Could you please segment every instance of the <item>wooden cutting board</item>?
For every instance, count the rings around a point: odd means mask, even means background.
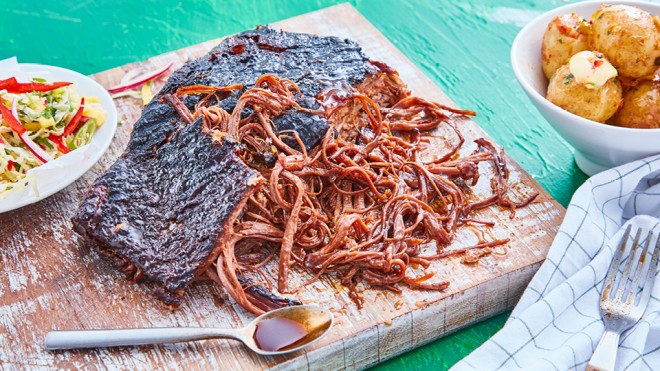
[[[98,164],[82,178],[61,192],[39,203],[0,215],[0,260],[3,273],[0,277],[0,368],[12,367],[156,369],[169,368],[257,369],[274,367],[292,369],[356,369],[371,365],[513,307],[545,256],[564,214],[564,209],[510,158],[511,178],[541,193],[533,204],[518,211],[512,220],[508,211],[494,206],[479,213],[476,218],[497,222],[489,233],[496,238],[511,238],[506,255],[490,255],[473,266],[462,265],[457,258],[436,262],[431,267],[439,277],[451,280],[451,286],[444,292],[415,291],[406,289],[400,295],[374,290],[364,290],[365,308],[358,310],[342,287],[333,279],[324,277],[297,296],[305,302],[317,303],[334,311],[337,324],[329,335],[310,349],[286,356],[266,358],[254,355],[237,342],[220,340],[149,347],[109,349],[50,353],[42,349],[45,332],[54,329],[176,326],[206,326],[237,327],[248,323],[253,317],[233,302],[221,288],[203,282],[190,289],[180,310],[171,313],[153,298],[150,285],[130,284],[71,230],[70,218],[84,189],[122,153],[141,108],[140,102],[132,97],[116,100],[122,123],[111,148]],[[357,41],[372,59],[384,61],[397,69],[414,94],[449,105],[454,105],[431,81],[350,5],[340,5],[273,24],[277,28],[292,31],[352,38]],[[173,61],[178,68],[187,60],[201,56],[218,43],[219,39],[155,57],[146,62],[128,65],[97,74],[93,77],[106,87],[116,84],[126,72],[138,68],[152,69]],[[470,120],[461,120],[460,125],[467,140],[466,151],[474,149],[469,142],[487,135]],[[473,243],[467,233],[451,247],[467,246]],[[292,274],[293,286],[307,278],[302,272]],[[480,184],[476,192],[486,191],[487,184]],[[274,277],[276,270],[272,265],[266,270]]]

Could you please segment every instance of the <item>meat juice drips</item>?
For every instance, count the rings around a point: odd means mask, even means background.
[[[305,327],[297,322],[286,318],[276,317],[259,322],[256,327],[254,335],[254,339],[258,347],[265,351],[278,351],[288,347],[305,337],[308,333]]]

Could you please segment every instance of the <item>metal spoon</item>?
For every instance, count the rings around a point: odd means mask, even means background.
[[[282,308],[266,313],[258,317],[244,328],[232,329],[189,327],[150,328],[119,329],[78,330],[56,331],[48,332],[45,338],[45,350],[52,350],[128,346],[182,342],[208,339],[225,338],[240,340],[253,351],[262,355],[277,355],[294,352],[313,343],[326,334],[333,324],[333,317],[330,312],[317,306],[309,305],[302,305]],[[288,319],[301,324],[308,333],[302,338],[277,351],[267,351],[259,348],[255,340],[254,335],[258,325],[264,321],[276,317]]]

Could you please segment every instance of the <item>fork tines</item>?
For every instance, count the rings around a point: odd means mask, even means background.
[[[627,255],[627,259],[623,271],[619,271],[621,261],[627,248],[631,233],[632,226],[628,225],[615,254],[609,270],[607,274],[603,292],[601,299],[601,303],[605,301],[614,301],[626,305],[637,305],[642,301],[646,301],[650,295],[653,281],[658,264],[660,252],[660,238],[651,231],[646,234],[646,238],[640,242],[641,239],[644,234],[641,228],[636,231],[630,251]],[[642,243],[644,246],[640,254],[638,254],[638,248]],[[648,257],[648,252],[650,248],[652,249],[652,256],[650,260]],[[653,240],[655,240],[655,247],[651,247],[652,245]],[[637,295],[640,291],[643,295]],[[642,281],[643,276],[646,278]],[[646,271],[646,275],[642,274]]]

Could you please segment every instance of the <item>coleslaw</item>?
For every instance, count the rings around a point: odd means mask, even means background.
[[[48,82],[39,78],[33,78],[31,82],[20,83],[14,77],[0,81],[0,195],[25,183],[28,170],[32,169],[62,156],[89,143],[93,135],[105,121],[106,113],[101,106],[97,97],[79,95],[73,84],[66,82]]]

